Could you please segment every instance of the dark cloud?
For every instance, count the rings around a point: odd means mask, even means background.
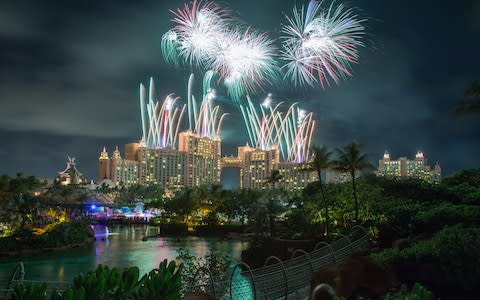
[[[13,174],[17,171],[52,178],[63,168],[66,155],[76,156],[81,170],[90,178],[96,178],[96,165],[100,148],[106,144],[109,148],[139,139],[141,133],[138,109],[138,86],[140,82],[147,83],[150,76],[155,77],[157,94],[161,96],[171,93],[184,97],[189,70],[181,70],[165,64],[160,55],[160,37],[169,27],[172,16],[169,10],[183,5],[183,1],[1,1],[0,6],[0,132],[0,173]],[[475,37],[480,29],[480,7],[475,0],[458,2],[454,8],[447,1],[423,1],[412,6],[404,2],[353,0],[346,4],[358,8],[360,15],[367,18],[366,47],[361,50],[361,63],[353,67],[354,77],[324,90],[319,88],[298,90],[284,85],[272,91],[278,101],[299,102],[304,108],[314,112],[317,122],[314,143],[335,147],[355,139],[361,142],[375,161],[386,148],[395,156],[411,156],[419,149],[424,150],[431,161],[439,161],[447,174],[463,168],[480,166],[476,151],[480,146],[479,117],[456,118],[453,114],[454,106],[460,101],[469,82],[480,75],[479,42]],[[286,14],[291,15],[292,0],[240,1],[221,1],[247,23],[266,31],[277,39]],[[224,121],[223,146],[224,154],[234,154],[238,145],[243,145],[247,138],[238,108],[220,98],[223,109],[231,114]],[[200,87],[201,75],[196,73],[197,87]]]

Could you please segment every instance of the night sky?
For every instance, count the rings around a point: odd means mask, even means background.
[[[98,155],[105,144],[110,152],[118,144],[123,154],[123,144],[140,140],[141,130],[138,98],[139,82],[147,83],[150,76],[154,77],[159,97],[172,92],[185,99],[187,78],[190,72],[187,68],[179,69],[164,63],[160,50],[160,37],[172,26],[170,10],[182,6],[184,1],[17,1],[2,0],[0,7],[0,172],[12,175],[19,171],[44,178],[52,178],[65,167],[66,155],[76,156],[79,170],[89,179],[96,179]],[[354,140],[360,142],[372,161],[376,162],[387,149],[395,159],[400,156],[414,157],[417,150],[423,150],[431,163],[440,162],[444,176],[465,168],[480,167],[480,115],[458,117],[454,113],[455,105],[461,102],[469,83],[480,76],[480,1],[472,0],[448,1],[409,1],[357,0],[347,2],[347,7],[356,7],[362,17],[367,18],[365,39],[366,47],[360,49],[360,64],[353,66],[354,77],[324,90],[320,88],[293,89],[288,83],[271,90],[275,99],[289,103],[300,102],[302,108],[314,112],[317,123],[313,142],[333,148]],[[225,1],[220,2],[249,25],[269,33],[272,38],[278,39],[285,14],[291,15],[294,1],[264,0]],[[236,154],[236,147],[246,143],[247,137],[238,109],[222,96],[217,102],[231,115],[225,120],[222,133],[224,155]],[[196,72],[198,92],[203,74]],[[266,93],[259,93],[257,100],[264,97]],[[308,0],[295,2],[307,4]]]

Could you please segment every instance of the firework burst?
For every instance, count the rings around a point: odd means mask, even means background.
[[[361,40],[364,34],[363,20],[359,20],[357,16],[352,9],[346,9],[343,4],[339,4],[335,7],[334,1],[326,10],[321,8],[323,2],[311,0],[307,8],[303,7],[300,9],[294,8],[293,17],[287,17],[287,24],[283,26],[283,47],[281,59],[285,61],[283,68],[285,72],[285,77],[291,79],[295,85],[300,86],[308,85],[313,86],[318,83],[323,87],[330,84],[331,79],[337,84],[341,79],[351,75],[351,64],[358,63],[358,48],[363,45]]]
[[[175,16],[173,20],[175,26],[163,35],[161,43],[162,53],[166,62],[176,64],[180,61],[190,65],[201,67],[205,70],[212,70],[218,74],[219,80],[223,81],[228,90],[229,94],[235,101],[248,94],[253,94],[267,84],[272,84],[278,79],[280,70],[275,59],[275,49],[272,41],[264,34],[251,29],[240,26],[233,19],[229,17],[227,12],[211,2],[205,2],[194,0],[190,5],[185,4],[183,8],[172,11]]]
[[[237,31],[229,33],[222,42],[221,50],[216,57],[212,66],[214,70],[220,74],[220,78],[224,80],[225,86],[228,88],[229,94],[233,99],[240,99],[242,96],[252,94],[259,90],[263,90],[263,84],[271,84],[278,79],[279,69],[274,58],[275,54],[275,49],[272,41],[264,34],[248,29],[242,33]]]

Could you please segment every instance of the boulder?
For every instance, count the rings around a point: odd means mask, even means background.
[[[406,238],[400,238],[402,239],[398,239],[392,242],[392,248],[403,249],[411,246],[411,242],[410,239]]]
[[[183,300],[216,300],[214,297],[204,292],[200,291],[196,292],[191,292],[185,295],[185,297],[181,299]]]
[[[354,255],[342,262],[330,264],[313,274],[309,296],[315,287],[323,283],[330,285],[335,290],[336,295],[348,298],[354,296],[360,296],[370,298],[374,298],[383,295],[399,286],[400,284],[395,275],[388,265],[377,261],[367,256]],[[327,298],[317,298],[320,299],[329,299]]]

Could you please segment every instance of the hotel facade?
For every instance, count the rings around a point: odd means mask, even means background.
[[[416,154],[414,159],[409,159],[406,157],[401,157],[396,160],[392,160],[388,152],[384,153],[383,159],[379,160],[379,164],[376,173],[377,176],[390,178],[407,179],[409,178],[414,179],[418,179],[432,183],[439,183],[441,179],[441,167],[437,161],[433,169],[428,163],[428,161],[423,152],[419,151]]]
[[[99,158],[99,170],[98,179],[99,183],[111,181],[114,186],[128,186],[134,184],[146,185],[153,184],[158,184],[167,190],[176,190],[186,187],[192,187],[204,185],[220,184],[221,169],[230,167],[239,169],[239,187],[243,189],[264,189],[281,188],[287,190],[297,190],[302,189],[309,183],[317,181],[317,173],[308,170],[308,163],[280,162],[278,149],[262,150],[248,146],[249,145],[238,147],[238,156],[220,157],[221,143],[219,139],[211,139],[197,136],[189,131],[180,133],[178,150],[170,148],[150,149],[141,143],[132,143],[125,145],[125,158],[122,157],[118,147],[113,151],[111,157],[104,147]],[[268,183],[270,176],[274,170],[278,170],[281,176],[279,182],[272,184]]]

